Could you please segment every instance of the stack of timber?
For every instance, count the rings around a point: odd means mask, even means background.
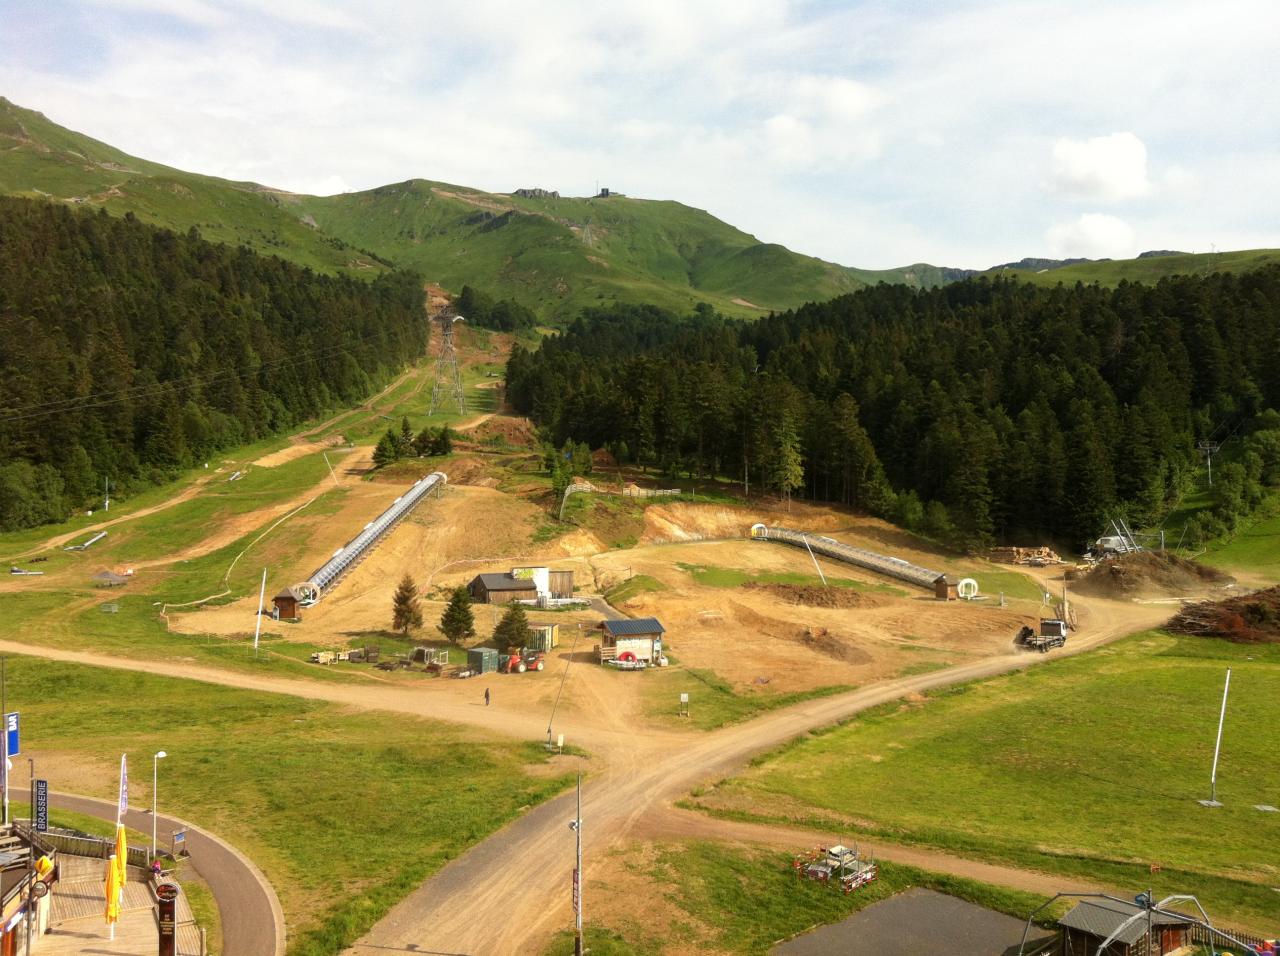
[[[1039,567],[1059,564],[1063,561],[1058,554],[1048,547],[1029,548],[1013,547],[999,547],[991,549],[990,557],[992,561],[1009,564]]]

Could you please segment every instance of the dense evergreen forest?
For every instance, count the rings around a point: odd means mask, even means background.
[[[49,203],[0,197],[0,530],[53,522],[100,496],[104,478],[120,491],[166,478],[221,449],[269,436],[329,408],[354,403],[427,348],[421,281],[410,273],[390,274],[371,283],[323,276],[272,257],[144,225],[134,218],[82,213]]]
[[[555,444],[584,441],[672,475],[731,476],[754,489],[844,503],[965,547],[1047,535],[1079,546],[1103,533],[1107,516],[1123,515],[1139,526],[1158,522],[1204,467],[1196,440],[1231,438],[1215,468],[1214,507],[1191,536],[1219,533],[1261,500],[1264,485],[1280,482],[1280,314],[1280,267],[1247,274],[1171,278],[1150,286],[1036,288],[1016,281],[977,279],[923,292],[887,284],[748,323],[726,321],[704,306],[687,318],[637,306],[591,311],[533,353],[517,348],[508,365],[508,396],[519,411],[529,414]]]

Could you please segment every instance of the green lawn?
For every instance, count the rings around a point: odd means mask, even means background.
[[[1280,497],[1273,497],[1269,505],[1257,514],[1252,522],[1228,539],[1210,544],[1206,553],[1199,557],[1202,562],[1228,570],[1237,569],[1265,576],[1273,580],[1280,580]]]
[[[169,754],[161,769],[163,807],[222,835],[247,853],[268,875],[281,899],[288,923],[291,955],[336,954],[411,889],[455,855],[567,785],[567,776],[534,777],[525,768],[546,758],[540,747],[489,739],[473,731],[399,715],[356,713],[328,704],[145,675],[12,657],[8,658],[8,701],[23,716],[24,742],[38,769],[47,761],[74,762],[83,772],[75,778],[51,779],[52,787],[113,797],[120,752],[129,752],[134,771],[133,802],[149,803],[148,755],[163,747]]]
[[[661,592],[669,589],[666,585],[649,575],[640,574],[632,576],[610,588],[604,595],[606,601],[616,606],[644,593]]]
[[[819,587],[823,586],[823,581],[819,576],[795,572],[750,572],[737,569],[714,566],[696,565],[681,562],[676,565],[689,574],[696,582],[705,586],[731,588],[751,583],[758,584],[784,584]],[[828,575],[825,580],[826,586],[839,587],[860,591],[892,594],[898,596],[907,596],[907,591],[884,582],[873,584],[845,578],[832,577]]]
[[[1246,647],[1152,632],[1093,652],[999,678],[938,692],[926,703],[891,704],[757,760],[751,769],[693,800],[693,806],[730,815],[845,826],[886,837],[931,845],[977,859],[992,859],[1102,881],[1122,889],[1153,885],[1158,893],[1196,892],[1212,914],[1261,926],[1275,920],[1280,869],[1280,815],[1259,813],[1253,804],[1280,804],[1280,726],[1273,715],[1280,690],[1280,646]],[[1226,807],[1210,812],[1195,802],[1207,795],[1217,713],[1226,667],[1233,667],[1232,697],[1227,714],[1218,792]],[[1152,862],[1164,870],[1151,876]]]
[[[592,953],[616,956],[651,956],[674,949],[684,952],[713,951],[765,955],[778,942],[803,933],[815,926],[836,922],[858,911],[912,887],[925,887],[1023,918],[1045,901],[1031,894],[1001,889],[961,878],[945,876],[898,864],[880,863],[879,879],[847,896],[819,883],[796,879],[789,854],[706,842],[658,846],[651,862],[628,864],[653,880],[665,898],[684,918],[672,925],[653,926],[646,920],[644,907],[600,907],[589,911],[591,926],[587,938]],[[572,936],[562,933],[545,952],[545,956],[566,956],[573,951]]]
[[[748,691],[738,691],[712,671],[673,665],[666,668],[655,668],[636,673],[619,673],[621,679],[644,681],[642,691],[645,712],[649,717],[668,726],[701,730],[709,730],[756,716],[767,711],[809,699],[828,696],[852,689],[846,685],[835,685],[802,692],[780,693],[764,687],[755,687]],[[681,693],[689,694],[689,717],[679,716]]]

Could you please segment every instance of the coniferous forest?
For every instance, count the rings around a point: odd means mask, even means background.
[[[420,279],[409,273],[388,274],[371,283],[324,276],[272,257],[145,225],[135,218],[81,213],[50,203],[0,197],[0,530],[56,521],[100,495],[104,478],[120,491],[166,478],[221,449],[269,436],[325,410],[359,400],[404,364],[423,354],[428,340]]]
[[[1280,282],[1280,268],[1245,274],[1171,278],[1150,286],[1037,288],[1017,281],[975,279],[927,291],[884,285],[747,323],[725,320],[704,306],[687,318],[637,306],[592,310],[534,352],[517,349],[508,363],[508,399],[545,429],[551,442],[584,441],[670,475],[730,477],[757,491],[849,504],[962,547],[1045,535],[1079,546],[1103,533],[1108,516],[1123,515],[1137,526],[1158,522],[1204,468],[1197,440],[1230,438],[1214,468],[1214,506],[1191,536],[1219,534],[1260,502],[1266,485],[1280,484]]]

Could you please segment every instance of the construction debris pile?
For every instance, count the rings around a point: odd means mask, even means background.
[[[858,607],[863,604],[863,595],[849,587],[825,587],[809,585],[799,585],[751,582],[744,585],[744,589],[768,593],[792,605],[844,609]]]
[[[1141,551],[1117,555],[1096,565],[1081,577],[1075,587],[1080,592],[1102,597],[1131,597],[1141,594],[1173,594],[1193,592],[1212,586],[1223,586],[1232,583],[1232,579],[1220,571],[1165,551]]]
[[[1062,563],[1060,556],[1050,548],[1046,546],[1037,548],[1001,547],[991,549],[990,558],[993,562],[1036,567],[1043,567]]]
[[[1168,631],[1191,635],[1223,638],[1236,643],[1280,643],[1280,585],[1268,589],[1237,596],[1216,602],[1202,602],[1186,606],[1165,626]]]

